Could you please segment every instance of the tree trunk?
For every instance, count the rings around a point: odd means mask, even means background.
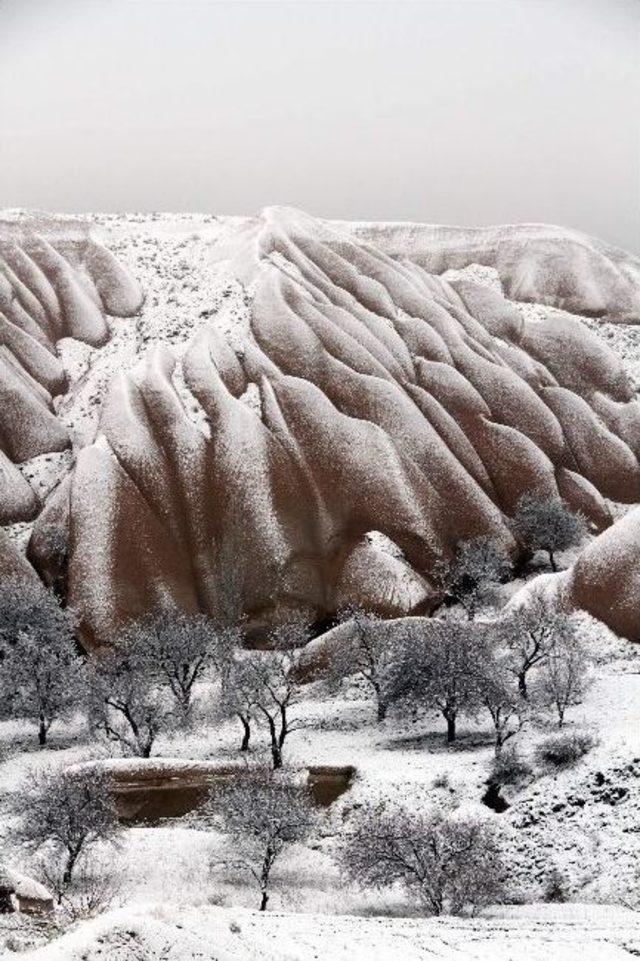
[[[190,728],[192,720],[191,713],[191,706],[190,695],[185,695],[179,700],[180,718],[180,726],[184,728]]]
[[[249,747],[251,733],[250,724],[248,720],[244,717],[242,715],[238,715],[242,725],[243,729],[243,735],[240,750],[242,752],[248,751]]]
[[[278,747],[282,750],[286,737],[288,734],[288,729],[287,708],[281,704],[280,709],[280,731],[278,737]]]
[[[260,907],[259,911],[265,911],[267,906],[268,898],[268,888],[270,873],[273,864],[274,856],[268,843],[266,850],[261,872],[260,880],[260,884],[262,895]]]
[[[455,716],[450,716],[446,718],[447,722],[447,743],[451,743],[455,741],[456,735],[456,720]]]
[[[275,770],[282,767],[282,745],[284,738],[282,731],[278,737],[274,720],[266,711],[265,713],[269,729],[273,768]]]
[[[62,879],[65,886],[71,883],[73,869],[75,865],[79,852],[75,850],[69,850],[67,856]]]
[[[282,767],[282,753],[280,748],[276,743],[272,743],[271,751],[272,755],[273,769],[276,770]]]
[[[554,553],[552,550],[548,550],[550,564],[553,572],[557,572],[557,567],[555,562]]]
[[[387,711],[387,704],[378,697],[377,704],[377,718],[378,722],[382,722],[386,719]]]
[[[520,695],[526,700],[528,699],[528,694],[526,680],[526,671],[521,671],[518,675],[518,687]]]
[[[47,730],[46,721],[43,715],[40,715],[39,722],[38,740],[41,747],[46,745],[47,737]]]

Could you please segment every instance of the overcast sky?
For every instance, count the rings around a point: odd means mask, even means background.
[[[472,225],[521,221],[556,222],[577,228],[640,252],[640,0],[426,0],[422,2],[215,2],[211,0],[0,0],[0,207],[28,206],[63,211],[104,210],[186,210],[247,214],[273,203],[297,205],[321,216],[351,219],[400,219]]]

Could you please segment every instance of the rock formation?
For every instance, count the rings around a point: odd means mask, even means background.
[[[596,538],[586,547],[570,570],[561,589],[562,595],[571,607],[584,609],[604,623],[620,636],[635,641],[640,641],[640,508],[636,508]]]
[[[401,223],[379,224],[343,224],[343,228],[356,238],[380,247],[389,255],[414,262],[430,272],[439,274],[449,269],[476,264],[489,265],[497,270],[506,296],[511,300],[545,304],[584,316],[598,317],[616,323],[640,323],[640,260],[622,250],[577,231],[551,225],[535,224],[510,225],[480,228],[463,228]]]
[[[70,336],[94,346],[104,345],[109,335],[105,314],[125,317],[134,314],[140,307],[142,296],[137,284],[122,269],[111,253],[92,239],[87,226],[73,221],[30,218],[25,221],[0,221],[0,524],[31,520],[39,511],[38,497],[16,465],[43,454],[61,451],[72,446],[69,433],[54,411],[54,398],[66,391],[67,377],[55,349],[58,341]]]
[[[640,502],[640,404],[620,362],[580,321],[564,313],[538,321],[499,292],[460,276],[444,279],[437,272],[475,260],[495,263],[509,292],[611,317],[617,302],[629,316],[635,311],[633,269],[595,245],[591,255],[576,241],[493,235],[486,258],[473,236],[465,244],[409,231],[410,243],[386,228],[341,230],[292,211],[272,208],[231,236],[232,267],[252,298],[248,324],[226,337],[213,317],[200,327],[182,357],[167,349],[150,350],[136,369],[115,376],[103,407],[96,441],[79,451],[75,467],[48,502],[35,524],[28,555],[46,582],[54,582],[79,611],[87,643],[105,643],[120,623],[170,599],[182,606],[224,616],[242,609],[256,631],[293,609],[321,622],[349,599],[362,599],[386,614],[427,613],[434,602],[433,564],[462,538],[489,533],[515,552],[507,519],[524,491],[562,496],[600,531],[611,522],[605,498],[628,503]],[[129,280],[114,281],[114,268],[86,242],[63,245],[67,266],[57,277],[64,290],[76,290],[62,320],[44,325],[47,352],[61,329],[86,337],[105,337],[102,310],[130,312],[138,301]],[[12,458],[67,440],[51,428],[46,441],[8,452]],[[43,380],[53,389],[62,389],[62,377],[52,372],[27,394],[37,396]],[[201,415],[197,423],[184,406],[184,390]],[[49,402],[39,404],[45,426]]]

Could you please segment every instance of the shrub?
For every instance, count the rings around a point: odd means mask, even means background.
[[[560,870],[555,866],[550,872],[548,876],[544,891],[543,900],[548,903],[563,903],[568,900],[567,883],[566,879]]]
[[[38,861],[38,872],[43,882],[55,897],[57,904],[57,921],[63,928],[77,922],[96,917],[115,906],[118,902],[121,886],[121,879],[110,860],[92,858],[89,864],[86,858],[73,873],[73,878],[67,881],[64,880],[62,865],[51,850],[45,850]]]
[[[504,750],[494,758],[490,773],[489,782],[500,786],[509,785],[515,785],[525,780],[533,774],[532,765],[519,752],[512,748]]]
[[[451,790],[451,785],[450,776],[448,772],[441,772],[434,778],[433,785],[433,789],[446,789]]]
[[[557,571],[555,553],[579,545],[587,533],[587,524],[581,513],[573,513],[564,501],[556,497],[541,497],[530,493],[522,496],[518,503],[512,523],[514,532],[525,548],[533,551],[542,550],[547,552],[552,570]]]
[[[538,762],[556,767],[564,767],[575,763],[589,752],[597,743],[596,739],[587,732],[572,732],[552,735],[544,739],[536,748],[536,758]]]

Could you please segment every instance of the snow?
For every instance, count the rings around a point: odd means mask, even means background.
[[[60,452],[54,452],[43,454],[16,465],[21,474],[29,483],[43,503],[73,466],[73,456],[70,450]]]
[[[444,746],[441,718],[392,716],[380,725],[362,686],[355,682],[331,699],[319,684],[308,688],[294,711],[306,724],[287,741],[287,759],[293,766],[354,764],[358,771],[352,787],[332,807],[321,838],[312,846],[295,849],[283,859],[267,916],[251,910],[256,894],[245,878],[211,872],[210,865],[222,852],[222,837],[176,822],[153,828],[129,828],[114,859],[121,879],[123,908],[80,926],[35,952],[15,954],[26,961],[129,961],[133,944],[140,957],[169,961],[308,961],[320,957],[335,961],[421,961],[425,959],[501,961],[525,957],[530,961],[614,961],[640,953],[640,917],[622,904],[638,904],[636,869],[640,859],[640,658],[601,624],[581,614],[582,629],[596,657],[596,679],[583,704],[570,712],[569,727],[596,731],[600,742],[584,760],[564,772],[537,771],[535,780],[508,794],[511,807],[505,815],[495,815],[479,804],[494,752],[485,722],[463,721],[458,745]],[[95,438],[102,403],[116,373],[132,372],[152,348],[167,347],[175,363],[170,379],[191,422],[207,437],[211,433],[206,413],[186,385],[181,362],[187,345],[196,332],[212,323],[237,353],[252,341],[248,325],[253,291],[233,277],[221,251],[231,232],[249,221],[205,215],[92,215],[96,235],[140,282],[147,296],[138,318],[108,319],[111,341],[97,349],[67,337],[58,344],[71,389],[55,401],[56,413],[72,435],[75,450],[33,458],[19,467],[38,495],[45,499],[72,465],[78,450]],[[541,898],[549,865],[560,867],[574,901],[566,904],[531,903],[494,907],[475,919],[422,919],[399,892],[367,893],[343,886],[331,855],[338,833],[360,803],[382,799],[408,804],[470,805],[503,828],[509,849],[525,863],[512,877],[514,897]],[[70,765],[96,758],[115,772],[135,774],[137,766],[188,772],[235,760],[240,730],[234,722],[217,725],[207,713],[207,687],[199,690],[199,714],[192,730],[159,737],[151,763],[113,757],[89,744],[81,722],[51,728],[52,748],[35,752],[33,730],[15,722],[0,722],[0,780],[4,796],[20,790],[31,769],[41,764]],[[579,318],[621,358],[640,388],[640,328]],[[500,291],[500,281],[495,268],[475,264],[443,274],[444,281],[466,279]],[[540,304],[515,304],[525,321],[539,324],[564,314]],[[518,738],[518,747],[530,757],[551,726],[528,727]],[[373,530],[366,537],[376,552],[401,561],[399,547]],[[257,386],[251,383],[240,400],[259,415],[262,401]],[[21,523],[8,532],[24,546],[31,526]],[[0,828],[9,847],[11,819],[0,806]],[[12,871],[30,867],[22,852],[12,851]],[[536,581],[555,589],[565,575],[544,575]],[[266,748],[263,732],[253,736],[256,753]],[[524,583],[506,585],[504,599]],[[629,505],[613,505],[616,514],[625,513]],[[281,267],[281,253],[270,256]],[[0,949],[5,929],[0,919]]]
[[[426,961],[513,961],[523,957],[534,961],[610,961],[627,960],[640,944],[640,925],[632,914],[617,912],[611,917],[585,918],[585,912],[564,912],[561,918],[534,916],[495,919],[435,920],[306,915],[266,914],[237,910],[227,913],[216,907],[200,907],[181,912],[168,906],[154,909],[123,910],[91,922],[83,928],[38,951],[19,955],[25,961],[125,961],[135,956],[154,961],[185,961],[186,957],[208,961],[311,961],[320,957],[337,961]]]
[[[3,881],[6,879],[13,888],[16,895],[20,898],[45,901],[51,900],[52,896],[49,890],[43,885],[31,878],[9,868],[4,868],[0,867],[0,871]]]
[[[105,958],[129,961],[121,939],[132,930],[142,957],[197,961],[206,957],[243,961],[253,958],[306,961],[320,955],[332,961],[404,958],[476,959],[565,958],[569,961],[624,958],[626,947],[640,948],[640,917],[622,905],[637,905],[635,872],[640,856],[640,793],[640,655],[630,651],[593,619],[580,615],[581,631],[600,659],[594,668],[596,679],[583,704],[570,710],[569,728],[597,730],[599,745],[573,768],[560,772],[538,770],[535,780],[507,796],[512,808],[498,816],[480,804],[494,751],[484,719],[462,721],[459,741],[452,749],[445,746],[442,719],[432,714],[407,717],[395,712],[381,725],[363,685],[355,681],[331,698],[320,682],[305,688],[292,716],[305,719],[305,727],[291,734],[284,749],[290,766],[355,764],[357,771],[352,787],[333,804],[317,841],[291,850],[279,864],[267,917],[255,913],[256,892],[245,875],[211,868],[224,857],[224,837],[213,831],[204,832],[183,820],[127,829],[115,856],[105,849],[100,859],[112,858],[121,888],[116,913],[82,924],[63,938],[20,958],[36,961],[90,961]],[[435,804],[473,810],[495,821],[510,852],[517,856],[521,866],[510,880],[515,900],[540,901],[550,866],[559,867],[574,902],[557,906],[535,903],[496,907],[476,919],[421,919],[401,892],[367,892],[344,885],[331,855],[340,832],[360,803],[379,800],[419,806]],[[207,713],[215,691],[203,684],[198,691],[197,713],[191,730],[161,736],[149,761],[102,755],[100,762],[115,772],[135,777],[140,769],[189,773],[236,761],[240,729],[235,721],[216,724]],[[50,749],[35,751],[35,731],[13,722],[0,722],[0,743],[7,745],[0,771],[4,791],[19,791],[30,770],[41,764],[70,765],[87,761],[90,750],[80,721],[52,728]],[[529,756],[552,725],[528,727],[518,738],[518,748]],[[267,748],[263,731],[254,733],[253,758]],[[14,851],[13,871],[28,872],[29,862]],[[10,820],[0,811],[0,827],[10,834]],[[0,920],[0,939],[13,928]]]
[[[441,275],[442,279],[451,282],[458,280],[464,280],[471,281],[481,286],[485,286],[501,294],[503,293],[502,284],[497,270],[493,267],[474,263],[462,268],[450,268]]]
[[[203,215],[125,215],[113,218],[96,215],[94,219],[96,236],[140,283],[147,296],[138,317],[127,320],[109,319],[110,341],[98,350],[68,339],[60,343],[66,370],[72,378],[72,388],[59,402],[57,411],[78,445],[89,443],[93,438],[103,400],[115,373],[133,370],[151,347],[168,346],[180,357],[194,334],[224,307],[226,328],[232,329],[240,313],[246,325],[245,291],[229,273],[225,265],[214,262],[212,247],[221,229],[216,218]],[[207,432],[206,417],[184,383],[179,366],[174,381],[191,419]]]
[[[576,767],[560,773],[539,771],[535,781],[509,796],[512,806],[505,815],[495,815],[479,804],[494,752],[484,720],[462,722],[459,743],[447,749],[441,719],[433,715],[406,718],[395,714],[382,724],[376,723],[374,707],[360,684],[354,683],[338,697],[328,698],[320,683],[307,688],[293,716],[305,719],[305,728],[290,735],[286,748],[287,762],[293,766],[355,764],[357,771],[353,786],[333,804],[318,842],[284,857],[272,901],[274,910],[333,914],[413,913],[413,907],[400,894],[371,894],[342,886],[331,855],[337,834],[360,803],[379,800],[416,805],[434,804],[465,806],[494,819],[509,845],[527,845],[523,869],[514,875],[513,897],[537,898],[543,894],[542,881],[550,865],[548,853],[575,887],[573,897],[604,901],[635,902],[634,869],[640,855],[636,826],[640,821],[640,805],[634,772],[627,768],[640,756],[640,673],[631,673],[620,658],[608,658],[595,668],[597,678],[583,705],[571,710],[569,725],[597,731],[601,743]],[[213,832],[205,834],[178,820],[159,827],[128,828],[116,860],[122,879],[122,898],[129,906],[206,903],[210,897],[229,910],[255,905],[255,893],[246,879],[209,872],[209,862],[222,855],[222,838]],[[212,725],[205,715],[198,718],[191,732],[162,736],[154,749],[159,756],[147,761],[113,758],[100,761],[110,769],[136,777],[138,769],[196,772],[236,760],[240,726],[233,722]],[[9,756],[0,767],[0,778],[6,790],[18,791],[33,765],[48,763],[67,765],[83,761],[88,755],[80,742],[68,747],[56,743],[64,731],[53,729],[51,750]],[[518,740],[520,749],[528,754],[551,727],[526,729]],[[6,743],[16,739],[15,722],[0,724],[0,736]],[[621,802],[610,804],[611,788],[629,790]],[[204,711],[211,695],[207,687],[200,690],[200,710]],[[586,802],[571,815],[570,798],[583,797]],[[256,753],[267,746],[262,732],[254,738]],[[597,622],[586,625],[597,644]],[[596,789],[596,774],[605,782]],[[601,839],[594,849],[593,836]]]

